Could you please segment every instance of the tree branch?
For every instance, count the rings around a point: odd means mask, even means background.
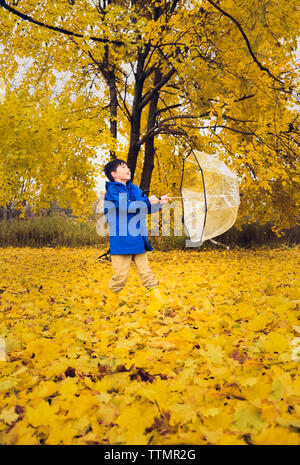
[[[169,110],[175,108],[182,106],[182,104],[173,104],[175,105],[167,106],[164,108],[157,110],[156,113],[157,115]]]
[[[120,109],[122,110],[129,121],[131,121],[131,115],[129,110],[126,104],[126,93],[124,98],[122,97],[120,92],[116,86],[116,89],[121,101],[122,101],[125,111],[125,113],[123,110],[120,104],[119,105]]]
[[[236,25],[240,31],[245,41],[248,48],[250,54],[254,61],[259,67],[261,70],[267,72],[270,77],[271,77],[278,82],[283,85],[285,83],[279,79],[272,74],[269,69],[261,64],[254,54],[249,41],[243,29],[240,24],[233,16],[226,12],[212,0],[206,0],[225,16],[232,20]]]
[[[248,135],[255,136],[256,134],[252,132],[248,132],[242,131],[237,129],[222,125],[217,125],[201,126],[183,125],[181,126],[187,127],[193,129],[206,129],[217,128],[221,128],[225,129],[238,133],[245,135]]]
[[[146,65],[144,70],[143,73],[143,78],[144,80],[148,78],[155,70],[157,66],[156,64],[154,65],[152,65],[146,72]]]
[[[0,6],[5,9],[19,17],[29,22],[46,28],[53,31],[62,33],[66,35],[76,37],[83,38],[84,36],[80,34],[64,29],[64,28],[48,25],[40,21],[36,20],[28,15],[21,12],[12,7],[5,2],[5,0],[0,0]],[[111,43],[117,46],[123,46],[124,42],[116,40],[112,40],[99,38],[95,37],[90,37],[87,39],[102,43]],[[133,41],[132,44],[136,44]]]
[[[209,116],[209,112],[206,112],[200,115],[178,115],[167,118],[161,121],[160,124],[162,124],[166,122],[171,120],[182,119],[193,119],[202,118],[206,116]]]
[[[172,15],[176,7],[179,2],[179,0],[173,0],[170,11],[170,12]]]
[[[169,81],[172,76],[176,72],[175,68],[172,68],[167,75],[166,74],[163,78],[152,90],[145,94],[139,106],[141,108],[145,107],[157,92]]]

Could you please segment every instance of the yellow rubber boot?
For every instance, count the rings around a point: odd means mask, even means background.
[[[112,292],[110,289],[110,288],[107,287],[106,291],[107,297],[105,304],[105,308],[106,308],[110,310],[116,310],[119,306],[119,293]]]
[[[168,303],[167,299],[162,295],[158,286],[154,287],[149,290],[149,311],[150,313],[154,313],[159,310],[165,305]]]

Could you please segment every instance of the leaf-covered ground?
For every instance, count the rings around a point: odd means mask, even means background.
[[[103,310],[103,290],[111,274],[111,265],[94,261],[102,252],[92,248],[75,249],[63,248],[12,248],[0,249],[0,298],[1,320],[0,333],[6,344],[6,361],[0,361],[0,444],[290,444],[300,444],[300,390],[299,361],[295,350],[300,343],[299,278],[300,247],[278,249],[156,252],[148,254],[151,265],[170,301],[170,305],[154,317],[146,314],[148,298],[133,266],[123,294],[120,308],[112,314]]]

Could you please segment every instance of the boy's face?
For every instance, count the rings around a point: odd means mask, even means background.
[[[124,164],[119,165],[116,170],[111,172],[111,174],[115,181],[120,182],[125,182],[131,179],[131,172],[129,168],[126,163],[122,163]]]

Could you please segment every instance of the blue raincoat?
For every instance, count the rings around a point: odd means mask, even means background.
[[[154,249],[148,241],[148,233],[146,225],[146,214],[156,212],[162,208],[162,204],[151,205],[148,197],[142,193],[141,189],[129,180],[126,185],[120,182],[105,182],[106,192],[104,199],[104,213],[109,226],[110,238],[110,254],[113,255],[143,253]]]

